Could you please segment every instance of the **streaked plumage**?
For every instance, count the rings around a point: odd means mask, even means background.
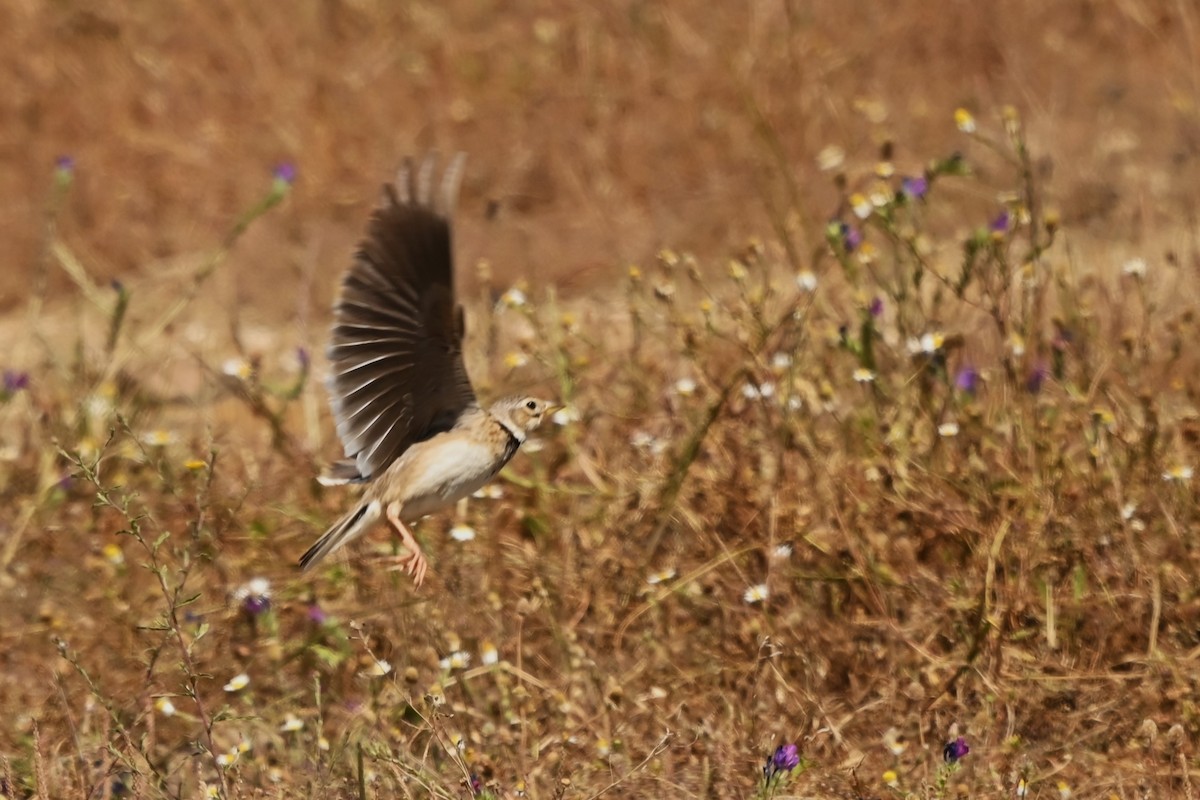
[[[407,161],[393,185],[385,187],[382,205],[373,215],[354,262],[344,277],[329,348],[331,406],[346,457],[321,478],[323,484],[365,483],[368,487],[358,505],[330,528],[302,557],[301,564],[306,570],[386,517],[411,553],[399,559],[420,586],[426,571],[425,559],[406,524],[473,493],[500,470],[554,404],[530,397],[506,397],[485,410],[478,404],[461,356],[465,318],[453,295],[452,218],[463,165],[462,155],[455,157],[435,187],[436,158],[428,156],[415,172]]]

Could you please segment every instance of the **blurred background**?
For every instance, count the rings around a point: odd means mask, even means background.
[[[19,308],[48,258],[41,250],[56,157],[70,155],[78,170],[58,231],[98,282],[166,275],[178,259],[217,244],[239,213],[261,198],[277,163],[292,162],[299,175],[287,206],[255,225],[232,254],[219,298],[269,325],[327,305],[378,189],[403,156],[433,148],[470,153],[458,236],[466,265],[487,257],[500,284],[523,277],[571,292],[587,291],[666,245],[717,254],[771,231],[769,207],[824,219],[837,208],[832,175],[817,168],[826,147],[845,152],[845,170],[869,170],[886,141],[896,142],[896,168],[912,172],[963,145],[952,116],[960,105],[994,125],[1004,104],[1022,112],[1046,189],[1085,256],[1113,269],[1131,252],[1148,257],[1191,249],[1199,188],[1200,31],[1192,4],[1170,0],[967,2],[800,0],[715,4],[700,0],[612,2],[310,0],[282,6],[226,1],[130,4],[116,0],[8,0],[0,6],[0,234],[5,244],[0,280],[0,311]],[[71,285],[52,263],[45,272],[51,302]]]
[[[0,606],[9,614],[1,660],[0,794],[14,796],[8,765],[42,796],[99,796],[126,757],[172,776],[171,796],[201,796],[190,784],[226,774],[197,758],[194,696],[233,715],[202,748],[236,762],[251,737],[235,789],[307,797],[325,735],[338,787],[355,777],[349,743],[381,741],[368,764],[416,797],[409,774],[436,767],[442,798],[457,797],[468,766],[536,799],[614,789],[616,797],[748,796],[767,753],[794,740],[842,782],[857,768],[872,787],[937,785],[911,795],[1024,796],[1027,779],[1072,781],[1081,797],[1190,796],[1200,716],[1195,710],[1197,507],[1192,473],[1200,460],[1195,304],[1200,200],[1200,12],[1189,0],[811,0],[562,2],[525,0],[175,0],[0,0],[0,503]],[[322,493],[312,477],[339,451],[320,381],[330,302],[382,184],[404,157],[431,149],[470,153],[457,225],[461,295],[469,307],[468,368],[484,399],[504,390],[553,393],[571,406],[484,499],[426,523],[439,593],[420,593],[370,560],[391,547],[382,531],[328,571],[298,579],[292,563],[346,504],[343,492]],[[825,244],[826,221],[855,218],[842,204],[893,168],[880,208],[898,208],[894,186],[961,149],[975,178],[950,177],[900,216],[921,227],[883,236],[880,211],[865,227],[895,275],[855,270],[846,247]],[[961,789],[947,786],[940,743],[970,735],[978,770]],[[408,716],[415,698],[470,736],[461,758]],[[962,242],[972,236],[985,265],[955,290],[921,275],[967,276]],[[997,142],[1014,118],[1031,151],[1028,162]],[[661,250],[694,254],[701,286]],[[1035,231],[1056,215],[1062,224],[1045,252]],[[447,660],[474,651],[472,683]],[[266,196],[283,201],[231,235]],[[161,630],[191,654],[197,661],[180,667]],[[296,172],[290,189],[274,181],[281,164]]]

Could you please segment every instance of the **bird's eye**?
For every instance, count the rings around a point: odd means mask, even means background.
[[[525,405],[529,411],[535,411],[537,407],[537,403],[533,400],[528,400]]]

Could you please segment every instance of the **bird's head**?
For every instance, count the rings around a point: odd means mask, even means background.
[[[527,396],[512,396],[500,400],[493,404],[490,411],[513,435],[519,441],[524,442],[528,433],[538,428],[545,417],[563,406],[555,402]]]

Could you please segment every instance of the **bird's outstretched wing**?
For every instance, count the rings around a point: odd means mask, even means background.
[[[394,185],[385,186],[382,206],[374,212],[353,264],[344,277],[328,351],[332,371],[328,383],[337,430],[348,460],[334,467],[330,482],[365,481],[377,477],[412,444],[451,427],[465,409],[477,403],[460,353],[465,321],[454,294],[451,220],[465,159],[457,155],[435,185],[436,156],[427,156],[416,169],[410,160],[399,171]]]

